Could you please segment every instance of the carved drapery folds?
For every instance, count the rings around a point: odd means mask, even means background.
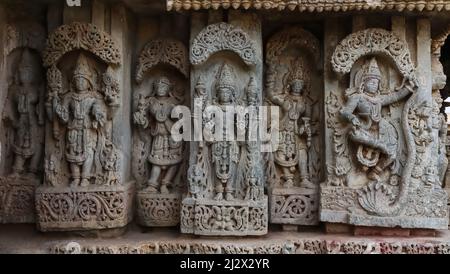
[[[191,93],[194,101],[194,123],[198,122],[198,128],[205,128],[204,138],[191,144],[191,156],[188,174],[188,195],[182,202],[181,219],[181,232],[201,235],[262,235],[267,233],[268,220],[267,207],[267,197],[264,193],[263,163],[260,151],[260,138],[238,142],[236,135],[238,131],[245,131],[246,137],[249,133],[244,128],[251,128],[249,115],[239,118],[236,110],[240,107],[252,107],[255,112],[262,103],[261,74],[261,59],[257,56],[261,46],[251,38],[260,35],[258,18],[247,15],[249,21],[236,21],[232,24],[220,23],[207,26],[196,36],[191,47],[190,62],[194,65],[191,71],[192,89]],[[225,136],[227,124],[234,127],[234,136]],[[237,55],[239,59],[230,58],[228,54]],[[215,136],[214,138],[205,137],[207,132]]]
[[[321,142],[321,91],[312,89],[320,89],[320,79],[315,72],[321,67],[320,46],[318,39],[309,32],[299,27],[290,27],[276,34],[269,40],[266,50],[266,59],[267,69],[266,82],[267,104],[280,107],[280,123],[279,128],[280,142],[276,151],[267,156],[267,178],[274,178],[270,188],[270,222],[295,225],[311,225],[318,224],[318,185],[322,177]]]
[[[187,51],[183,43],[172,39],[157,39],[149,42],[141,53],[137,67],[137,73],[136,80],[139,85],[134,98],[133,120],[135,127],[133,157],[133,172],[139,186],[137,201],[138,222],[145,226],[175,226],[179,223],[180,217],[181,192],[185,183],[182,175],[186,173],[185,164],[185,146],[183,141],[174,141],[171,133],[172,127],[176,121],[171,116],[174,108],[187,102],[187,88],[188,66]],[[178,73],[174,74],[167,66],[175,69]]]
[[[415,228],[443,228],[447,226],[446,196],[439,184],[439,175],[434,169],[431,140],[431,129],[432,109],[431,100],[420,99],[419,92],[424,96],[428,96],[419,85],[406,43],[393,33],[380,29],[367,29],[347,36],[336,48],[331,61],[333,70],[338,73],[350,73],[350,87],[344,91],[337,90],[330,93],[326,99],[327,130],[331,132],[332,139],[327,141],[332,148],[331,163],[327,168],[328,177],[321,190],[321,221],[342,222],[356,225]],[[387,71],[397,71],[398,76],[387,79]]]
[[[45,105],[48,118],[48,129],[46,135],[45,170],[44,185],[38,188],[36,195],[36,203],[38,214],[38,226],[41,231],[56,230],[73,230],[98,229],[124,226],[130,221],[130,200],[131,184],[125,183],[121,173],[121,152],[114,142],[112,137],[121,132],[114,132],[112,125],[115,117],[115,111],[121,107],[120,89],[114,67],[121,64],[120,52],[110,36],[93,25],[78,22],[68,25],[64,25],[55,30],[49,37],[44,54],[44,64],[47,68],[47,95]],[[99,59],[94,59],[92,55]]]
[[[6,70],[8,83],[4,93],[0,93],[1,102],[0,111],[1,116],[0,127],[1,134],[0,139],[0,177],[0,223],[29,223],[35,221],[34,200],[34,190],[40,184],[43,173],[43,167],[42,163],[44,143],[44,84],[42,80],[43,74],[41,62],[41,52],[45,44],[45,29],[39,24],[35,22],[12,21],[6,27],[6,44],[4,48],[4,54],[7,58]]]

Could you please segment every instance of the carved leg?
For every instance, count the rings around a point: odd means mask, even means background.
[[[39,172],[39,167],[42,162],[42,146],[38,145],[35,149],[35,153],[34,154],[31,158],[30,163],[30,172],[36,174]]]
[[[310,176],[308,168],[308,155],[307,150],[303,149],[298,151],[299,155],[299,164],[298,162],[301,179],[302,180],[299,186],[306,188],[314,188],[317,186],[310,181]]]
[[[79,186],[80,182],[80,166],[72,163],[70,166],[72,176],[72,180],[71,184],[74,188],[75,187]]]
[[[15,157],[14,164],[12,168],[13,170],[13,174],[16,175],[17,175],[23,172],[24,170],[24,166],[26,159],[21,155],[16,154]]]
[[[284,187],[289,188],[293,186],[294,185],[293,178],[294,178],[293,174],[291,170],[291,168],[287,167],[283,167],[283,177],[285,181],[284,183]]]
[[[177,173],[178,165],[173,165],[175,166],[170,166],[166,172],[166,173],[161,183],[161,188],[160,190],[162,194],[169,194],[168,186],[172,183],[173,179]]]
[[[92,168],[94,157],[94,153],[93,149],[88,149],[87,157],[85,161],[82,166],[81,179],[81,185],[82,187],[86,187],[90,185],[90,176]]]
[[[233,191],[234,191],[233,189],[231,180],[228,180],[226,184],[226,188],[225,189],[226,195],[225,199],[228,201],[234,200]]]
[[[151,174],[149,179],[147,182],[148,186],[146,189],[146,191],[154,193],[158,192],[157,188],[158,186],[158,180],[160,176],[162,170],[160,166],[154,165],[153,165],[151,170]]]
[[[214,198],[216,200],[223,200],[223,196],[224,188],[222,184],[222,182],[218,181],[220,182],[217,182],[215,187],[216,195]]]

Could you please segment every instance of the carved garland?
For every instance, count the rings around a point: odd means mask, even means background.
[[[355,62],[364,55],[385,55],[391,58],[400,72],[404,77],[403,86],[406,79],[413,83],[417,83],[415,71],[406,42],[403,41],[393,33],[382,29],[367,29],[349,35],[337,46],[331,60],[332,66],[335,72],[345,74],[350,72]],[[401,213],[408,199],[410,180],[416,156],[416,149],[408,117],[409,110],[416,101],[417,93],[414,93],[406,102],[403,108],[402,117],[402,128],[407,149],[407,161],[404,168],[399,189],[399,193],[394,203],[386,205],[378,199],[371,199],[377,195],[388,195],[383,188],[374,187],[371,183],[358,192],[358,200],[363,208],[372,214],[380,216],[397,216]],[[366,203],[369,199],[371,203]]]
[[[411,60],[410,53],[406,43],[393,33],[383,29],[371,28],[351,34],[344,39],[336,48],[333,54],[331,63],[334,71],[338,73],[345,74],[350,72],[354,64],[360,57],[371,54],[381,54],[391,58],[395,63],[398,69],[403,76],[408,79],[415,79],[415,70]]]
[[[287,47],[293,45],[304,48],[309,51],[313,58],[315,63],[319,67],[321,67],[320,56],[320,43],[314,35],[309,32],[298,26],[288,28],[272,36],[268,43],[266,48],[267,52],[266,57],[266,63],[269,64],[274,63]]]
[[[121,62],[121,57],[119,49],[110,35],[102,31],[92,24],[75,22],[71,24],[61,26],[50,35],[47,41],[47,45],[44,54],[44,66],[47,67],[51,66],[57,63],[62,56],[71,51],[82,49],[91,52],[100,58],[105,62],[109,64],[119,65]]]
[[[257,63],[256,48],[253,42],[247,33],[246,33],[241,29],[230,24],[224,23],[216,23],[208,26],[200,32],[193,42],[190,54],[190,59],[192,64],[197,65],[203,63],[212,55],[217,52],[227,50],[232,51],[239,55],[247,65],[254,65]]]
[[[161,63],[165,64],[169,64],[177,69],[187,78],[189,73],[187,51],[184,45],[180,42],[175,40],[169,39],[157,39],[148,43],[143,50],[140,55],[138,63],[137,70],[136,80],[138,83],[142,81],[145,73],[153,67]]]

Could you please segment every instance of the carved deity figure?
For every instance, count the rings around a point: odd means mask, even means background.
[[[212,143],[212,162],[214,166],[215,176],[215,200],[222,200],[225,192],[225,200],[234,200],[234,187],[233,185],[236,172],[236,169],[239,158],[239,145],[237,141],[226,141],[226,115],[227,107],[231,107],[236,106],[236,92],[237,94],[236,79],[234,73],[230,67],[225,62],[221,67],[215,87],[216,95],[216,100],[215,105],[221,108],[224,114],[222,135],[222,139]],[[207,123],[207,127],[211,124]]]
[[[95,81],[95,73],[89,64],[85,56],[81,53],[78,58],[76,66],[74,70],[69,92],[66,93],[61,102],[58,97],[53,97],[53,104],[54,112],[62,123],[66,125],[66,159],[69,163],[72,181],[70,185],[85,187],[89,185],[98,141],[102,137],[100,129],[105,125],[106,119],[106,108],[101,95],[97,89]]]
[[[16,81],[10,88],[10,97],[13,107],[12,111],[9,115],[5,115],[6,122],[15,130],[13,148],[14,156],[13,175],[17,175],[28,171],[32,173],[37,173],[42,160],[42,146],[40,142],[43,138],[44,113],[43,104],[42,91],[38,82],[39,76],[36,70],[37,63],[34,62],[33,57],[30,51],[25,49],[22,54],[16,74]],[[26,164],[27,160],[29,162],[27,171]]]
[[[134,122],[144,128],[150,127],[152,139],[148,160],[151,165],[151,169],[150,176],[146,190],[153,193],[159,192],[165,194],[170,193],[169,188],[173,182],[183,158],[183,143],[174,141],[171,135],[171,129],[174,123],[171,118],[171,114],[174,107],[180,103],[178,99],[170,93],[174,84],[166,77],[161,77],[154,82],[154,94],[148,98],[141,97],[138,103],[138,108],[134,115]],[[152,120],[148,120],[147,113],[151,116]],[[162,171],[166,172],[160,179]]]
[[[412,92],[412,88],[407,85],[403,87],[398,91],[384,95],[380,93],[382,76],[376,59],[372,58],[363,66],[360,84],[353,89],[351,94],[347,94],[347,101],[340,112],[343,118],[351,124],[351,130],[349,134],[350,139],[355,143],[359,145],[358,152],[358,161],[366,168],[372,168],[368,175],[369,179],[377,182],[381,180],[380,176],[383,171],[393,163],[397,156],[398,144],[398,136],[395,127],[387,120],[382,116],[382,108],[390,105],[401,100]],[[380,156],[381,153],[384,157]]]
[[[308,85],[307,73],[304,68],[303,63],[299,60],[294,60],[291,65],[291,70],[288,75],[287,82],[287,92],[280,94],[276,94],[269,92],[268,96],[270,101],[274,104],[280,106],[280,112],[282,116],[280,122],[280,140],[278,149],[275,153],[274,157],[276,164],[282,167],[284,184],[285,188],[294,186],[294,174],[297,167],[299,169],[301,181],[299,186],[307,188],[314,188],[317,186],[310,181],[310,174],[308,166],[308,150],[311,145],[311,138],[312,134],[310,124],[310,117],[308,117],[308,108],[305,94],[305,90]]]

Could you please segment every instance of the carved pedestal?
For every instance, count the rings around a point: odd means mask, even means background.
[[[66,187],[62,188],[46,187],[39,187],[36,191],[36,198],[37,220],[38,229],[42,231],[87,230],[103,229],[123,227],[127,225],[132,219],[132,209],[134,188],[132,184],[128,184],[124,186],[107,187],[103,186],[94,186],[86,188],[82,188]]]
[[[34,193],[36,186],[40,184],[40,182],[37,178],[30,176],[23,175],[19,176],[9,176],[5,178],[0,178],[0,223],[33,223],[35,220],[34,197]]]
[[[267,195],[263,199],[256,201],[243,201],[239,200],[233,201],[217,201],[209,199],[196,200],[192,198],[184,198],[181,211],[181,232],[208,236],[236,236],[263,235],[267,234],[268,219],[267,200]]]
[[[180,221],[180,214],[181,194],[171,194],[151,193],[144,191],[139,191],[136,198],[137,200],[137,208],[138,220],[139,224],[144,226],[155,227],[163,227],[176,226]]]
[[[293,188],[276,188],[271,190],[270,195],[270,222],[274,223],[290,225],[318,225],[319,222],[318,217],[318,203],[319,199],[317,190],[297,187]]]

